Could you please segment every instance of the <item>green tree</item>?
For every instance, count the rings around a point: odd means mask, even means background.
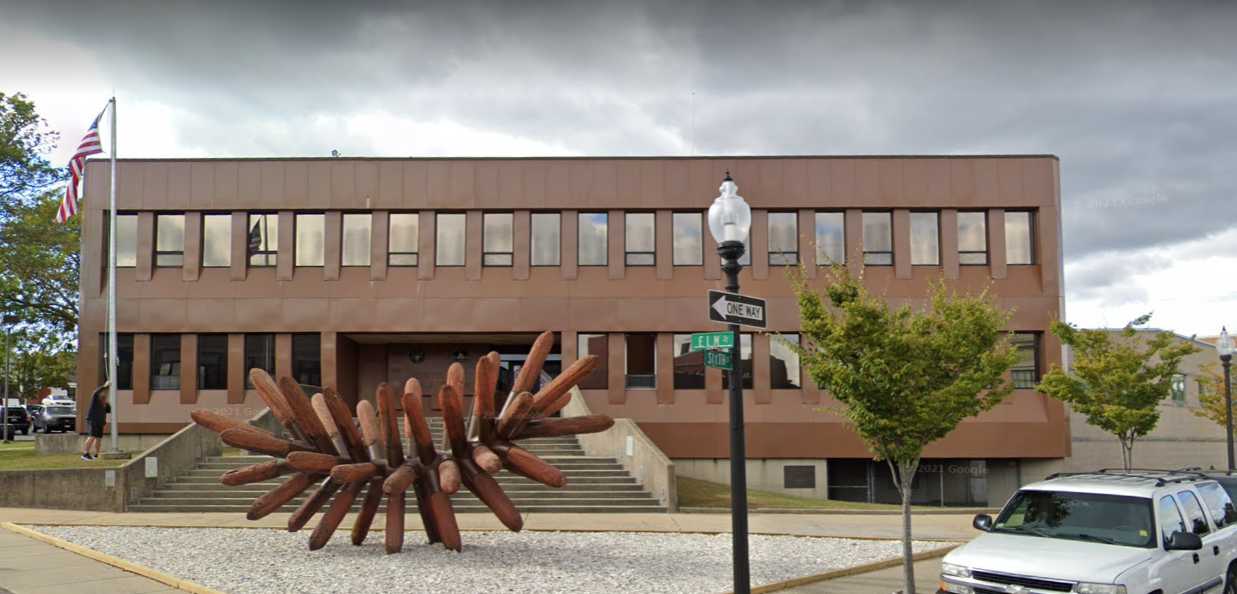
[[[55,330],[61,333],[62,343],[51,338],[45,343],[60,348],[74,339],[78,321],[80,245],[80,215],[63,225],[54,221],[60,198],[58,193],[48,192],[27,203],[13,203],[4,208],[8,215],[0,226],[0,309],[18,315],[24,324],[43,330]]]
[[[24,328],[11,333],[8,339],[10,348],[7,355],[13,358],[7,362],[8,383],[10,396],[26,401],[34,397],[45,387],[66,387],[75,369],[76,354],[72,344],[65,344],[58,332],[41,331],[30,328]],[[4,368],[0,366],[0,372],[7,372]]]
[[[48,129],[45,120],[38,114],[34,104],[21,93],[7,94],[0,92],[0,203],[7,205],[12,201],[31,197],[64,179],[63,171],[52,167],[44,156],[54,148],[58,137],[57,133]]]
[[[1205,364],[1201,367],[1198,382],[1199,386],[1200,408],[1193,411],[1195,415],[1213,422],[1222,427],[1226,427],[1225,404],[1225,387],[1223,374],[1215,362]],[[1237,404],[1232,409],[1233,420],[1237,423]]]
[[[842,268],[836,268],[824,297],[806,287],[801,277],[795,281],[804,338],[808,339],[799,349],[806,370],[819,386],[843,404],[843,413],[876,457],[888,464],[902,501],[905,593],[914,594],[910,504],[912,485],[925,446],[948,435],[962,420],[992,408],[1013,390],[1005,375],[1016,361],[1016,353],[1008,343],[1005,327],[1010,315],[994,305],[986,291],[978,296],[959,296],[940,283],[933,286],[928,307],[918,311],[909,307],[894,308],[871,294]]]
[[[1149,313],[1129,323],[1119,333],[1098,329],[1080,329],[1062,322],[1054,322],[1050,331],[1072,349],[1073,357],[1070,373],[1056,366],[1044,376],[1037,389],[1068,404],[1076,411],[1086,416],[1088,423],[1114,435],[1121,445],[1123,467],[1128,470],[1133,464],[1133,449],[1136,441],[1153,430],[1159,419],[1158,403],[1170,395],[1172,381],[1182,359],[1197,350],[1191,343],[1178,339],[1170,332],[1156,332],[1148,336],[1139,334],[1138,329],[1149,321]]]

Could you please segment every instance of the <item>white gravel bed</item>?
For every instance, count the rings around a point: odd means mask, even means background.
[[[613,594],[617,592],[668,593],[723,592],[731,589],[731,535],[629,533],[507,532],[463,532],[464,551],[460,554],[424,544],[423,532],[409,531],[401,554],[385,555],[381,532],[373,532],[362,547],[351,546],[346,525],[322,551],[307,551],[308,531],[296,534],[266,529],[162,528],[133,527],[42,527],[35,530],[231,594],[342,592],[525,593],[559,592]],[[898,542],[846,539],[751,535],[750,544],[752,583],[760,585],[897,557],[901,548]],[[915,542],[915,552],[941,547],[943,543]]]

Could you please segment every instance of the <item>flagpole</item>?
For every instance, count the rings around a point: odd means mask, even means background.
[[[111,112],[109,224],[108,301],[107,311],[108,323],[108,400],[111,406],[111,452],[119,452],[118,436],[117,359],[116,301],[117,215],[116,203],[117,125],[116,98],[113,96],[110,101]]]

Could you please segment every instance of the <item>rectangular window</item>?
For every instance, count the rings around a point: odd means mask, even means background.
[[[277,265],[278,247],[278,216],[274,213],[251,213],[248,218],[248,224],[247,251],[249,255],[249,265],[255,267],[273,267]]]
[[[561,249],[561,217],[559,213],[532,213],[531,218],[531,266],[559,266]]]
[[[198,336],[197,360],[198,372],[198,388],[205,390],[220,390],[227,389],[228,336],[224,334],[203,334]]]
[[[324,243],[325,215],[320,213],[313,214],[296,214],[295,219],[295,267],[320,267],[324,265]]]
[[[132,390],[133,368],[134,336],[128,333],[117,333],[117,380],[116,385],[118,390]],[[101,355],[100,380],[105,382],[108,369],[108,335],[105,333],[100,335]]]
[[[656,389],[656,334],[625,334],[626,347],[625,358],[625,387],[631,389]]]
[[[986,212],[980,211],[957,212],[959,263],[963,265],[984,265],[988,264],[986,220]]]
[[[1183,374],[1173,374],[1171,381],[1171,399],[1176,404],[1184,404],[1186,399],[1186,376]]]
[[[703,264],[703,250],[702,217],[701,213],[695,212],[681,213],[677,212],[672,214],[673,254],[673,266],[699,266]]]
[[[753,389],[752,344],[752,335],[747,333],[740,333],[740,360],[736,369],[742,376],[742,389]],[[723,389],[729,389],[731,372],[727,371],[723,371],[722,375],[723,383]]]
[[[910,212],[911,238],[911,265],[935,266],[940,264],[939,236],[939,216],[937,212]]]
[[[292,353],[293,377],[299,384],[317,387],[321,387],[321,342],[319,334],[297,334],[292,336]]]
[[[815,217],[816,259],[817,265],[840,265],[845,263],[845,237],[844,212],[816,212]]]
[[[513,262],[513,213],[484,213],[483,218],[483,266],[511,266]]]
[[[655,213],[625,213],[625,234],[626,266],[650,266],[655,265]]]
[[[435,261],[437,266],[465,266],[466,248],[466,215],[462,213],[438,213],[436,217],[436,226]]]
[[[690,348],[691,344],[691,334],[673,334],[673,358],[673,389],[705,389],[705,378],[704,353],[700,351],[692,352]]]
[[[1006,259],[1009,265],[1030,265],[1034,263],[1034,250],[1033,246],[1034,230],[1034,224],[1033,213],[1029,211],[1004,211],[1005,229]]]
[[[793,212],[771,212],[767,214],[768,237],[768,256],[770,265],[798,265],[798,247],[797,214]]]
[[[253,387],[248,375],[250,370],[257,368],[275,374],[275,334],[246,334],[244,338],[244,368],[245,380],[247,389]]]
[[[586,376],[579,382],[578,387],[582,389],[606,389],[608,385],[608,335],[595,333],[578,333],[577,338],[577,357],[582,358],[588,355],[594,355],[598,357],[598,365]]]
[[[740,264],[745,267],[751,266],[752,259],[751,240],[751,235],[750,233],[743,239],[744,247],[744,252],[739,261]]]
[[[181,339],[179,334],[152,334],[151,339],[150,366],[150,386],[152,390],[175,390],[180,388]]]
[[[892,266],[894,262],[892,236],[892,216],[890,212],[868,211],[862,213],[863,219],[863,242],[864,264],[871,266]]]
[[[596,212],[592,213],[578,213],[578,266],[606,266],[608,262],[608,214],[603,212]]]
[[[137,215],[123,213],[116,216],[116,267],[136,267],[137,219]],[[111,229],[105,229],[103,250],[105,255],[104,265],[107,266],[106,255],[110,245],[108,234]]]
[[[202,219],[202,242],[202,267],[229,267],[231,263],[231,214],[203,214]]]
[[[156,218],[156,234],[155,265],[161,267],[172,267],[183,266],[184,248],[184,214],[158,214]]]
[[[794,349],[800,345],[800,338],[798,334],[782,334],[780,335],[770,335],[770,376],[772,389],[798,389],[802,387],[799,353]]]
[[[388,260],[389,266],[416,266],[418,262],[419,230],[419,215],[415,213],[393,213],[389,215]]]
[[[807,465],[787,465],[783,467],[784,469],[784,488],[791,489],[814,489],[816,485],[816,479],[815,466]]]
[[[1018,357],[1016,362],[1011,369],[1011,378],[1014,387],[1018,389],[1034,389],[1040,381],[1040,333],[1022,332],[1014,332],[1010,339],[1011,346],[1016,350]]]
[[[344,213],[342,219],[342,239],[341,260],[342,266],[369,266],[372,252],[371,234],[372,226],[372,213]]]

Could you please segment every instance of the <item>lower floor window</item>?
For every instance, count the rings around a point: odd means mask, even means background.
[[[292,337],[293,377],[299,383],[306,386],[320,387],[322,383],[321,376],[321,340],[319,334],[297,334]]]
[[[1034,389],[1038,384],[1040,380],[1039,363],[1040,337],[1039,333],[1023,332],[1014,332],[1010,340],[1011,345],[1017,352],[1018,356],[1017,361],[1011,369],[1011,377],[1014,387],[1018,389]]]
[[[626,388],[651,389],[656,387],[656,334],[626,334]]]
[[[174,390],[180,388],[180,366],[181,360],[180,353],[180,335],[174,334],[153,334],[151,338],[151,390]]]
[[[250,369],[261,369],[274,375],[275,367],[275,334],[246,334],[244,338],[244,372],[246,388],[250,389],[254,388],[249,376]]]
[[[198,374],[198,389],[213,390],[227,389],[228,338],[226,334],[204,334],[198,336],[197,362]]]

